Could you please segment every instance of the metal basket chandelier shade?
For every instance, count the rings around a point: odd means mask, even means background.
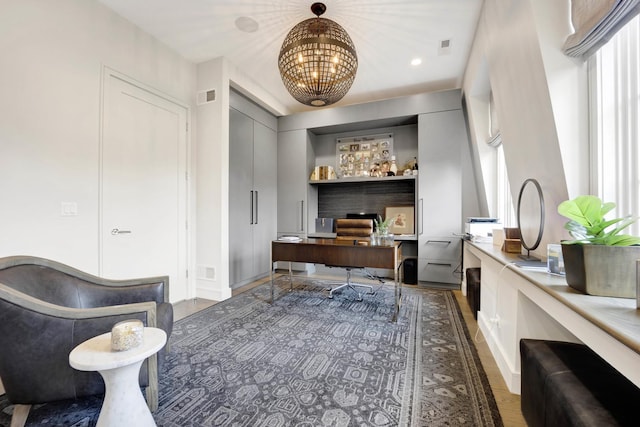
[[[282,80],[289,93],[298,101],[306,105],[319,107],[332,104],[343,98],[350,88],[355,78],[358,65],[357,55],[354,44],[347,33],[340,25],[333,21],[319,16],[327,9],[322,3],[314,3],[311,8],[313,13],[318,16],[299,23],[288,33],[281,48],[278,61],[279,69]]]

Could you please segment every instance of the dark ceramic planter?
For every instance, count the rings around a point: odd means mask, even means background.
[[[575,244],[571,245],[567,244],[561,244],[565,273],[565,277],[568,285],[575,289],[579,290],[582,292],[586,293],[585,285],[586,281],[585,277],[583,245],[579,245]]]
[[[563,257],[567,284],[578,291],[591,295],[628,298],[636,298],[637,291],[636,272],[636,261],[640,259],[640,246],[632,246],[576,245],[562,244]]]

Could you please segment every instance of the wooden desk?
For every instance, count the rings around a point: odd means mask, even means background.
[[[279,240],[272,241],[271,252],[272,267],[271,272],[271,302],[274,298],[273,273],[273,263],[280,261],[289,262],[289,275],[292,290],[293,284],[290,263],[296,262],[322,264],[339,267],[390,269],[394,271],[394,312],[392,321],[396,321],[402,292],[401,279],[401,269],[402,263],[401,248],[402,242],[397,242],[392,246],[375,246],[355,244],[349,240],[321,239],[304,239],[298,242],[283,241]]]

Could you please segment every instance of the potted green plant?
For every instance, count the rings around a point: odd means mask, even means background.
[[[395,221],[395,217],[391,217],[381,221],[377,219],[374,220],[376,230],[375,233],[375,238],[376,242],[374,244],[385,246],[393,246],[394,238],[393,234],[389,233],[389,228],[393,225]]]
[[[640,238],[620,233],[638,219],[630,216],[606,220],[605,215],[615,208],[615,203],[605,202],[593,195],[584,195],[562,202],[558,207],[558,213],[569,219],[565,226],[574,240],[562,241],[562,249],[567,282],[569,286],[591,295],[609,296],[631,298],[636,298],[636,260],[640,259]]]

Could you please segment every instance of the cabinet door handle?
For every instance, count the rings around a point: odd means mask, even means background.
[[[254,224],[258,224],[259,212],[258,207],[259,209],[258,190],[255,190],[254,194],[255,196],[255,213]]]
[[[419,222],[419,235],[422,235],[423,233],[423,198],[420,198],[419,201],[418,210],[419,210],[418,214]]]
[[[250,224],[254,224],[254,201],[253,190],[250,190]]]
[[[300,232],[304,232],[304,200],[300,200],[300,225],[299,230]]]
[[[450,263],[444,263],[432,262],[428,262],[427,265],[445,266],[451,267],[453,265]]]
[[[433,243],[439,243],[448,245],[452,243],[450,240],[427,240],[426,244]]]

